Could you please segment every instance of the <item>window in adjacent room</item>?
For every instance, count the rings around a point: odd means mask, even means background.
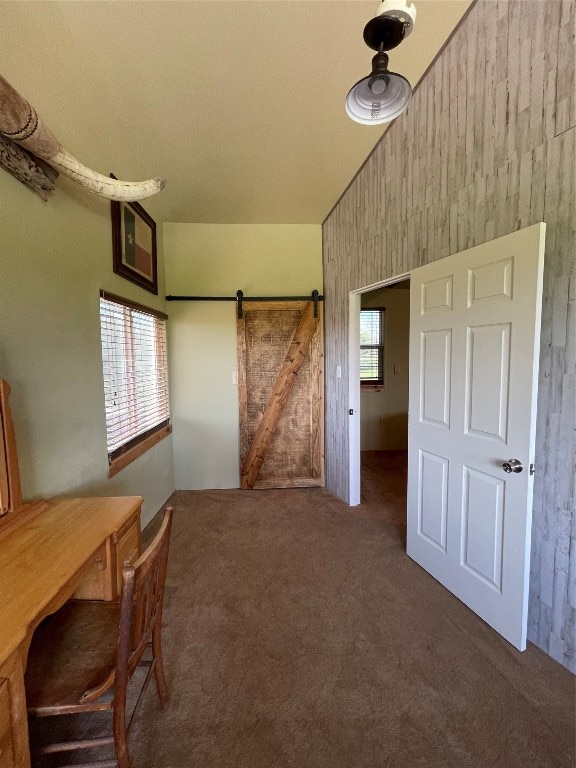
[[[166,315],[138,304],[101,291],[100,298],[100,312],[109,476],[115,474],[165,436],[171,431],[166,340]]]
[[[360,378],[362,386],[383,386],[384,380],[384,308],[377,308],[373,309],[362,309],[360,313]]]

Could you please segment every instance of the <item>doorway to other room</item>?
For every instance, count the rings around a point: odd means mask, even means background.
[[[359,295],[358,313],[359,365],[352,368],[359,374],[359,412],[358,416],[359,438],[358,452],[359,472],[359,502],[367,514],[401,526],[404,535],[406,523],[407,451],[410,295],[410,279],[402,279],[397,282],[374,288]]]

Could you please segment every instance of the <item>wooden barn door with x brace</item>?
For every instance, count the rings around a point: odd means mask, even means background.
[[[324,437],[322,304],[317,304],[317,317],[314,316],[314,303],[310,301],[247,302],[243,306],[243,317],[237,320],[239,404],[240,412],[240,480],[242,489],[281,488],[324,485]]]

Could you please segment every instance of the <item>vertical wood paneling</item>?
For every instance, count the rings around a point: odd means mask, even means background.
[[[391,126],[355,180],[324,223],[326,366],[326,480],[328,488],[341,498],[348,499],[348,293],[543,220],[547,224],[536,457],[529,624],[530,639],[576,673],[576,195],[574,170],[576,161],[575,3],[571,0],[479,0],[419,86],[407,112]],[[342,367],[342,378],[335,378],[337,364]]]

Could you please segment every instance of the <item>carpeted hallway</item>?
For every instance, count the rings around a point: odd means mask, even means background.
[[[401,509],[379,509],[366,485],[365,503],[353,510],[322,489],[254,491],[227,490],[174,493],[175,514],[165,607],[165,659],[172,696],[168,708],[162,712],[151,687],[132,736],[134,768],[436,768],[572,768],[575,764],[575,678],[532,645],[520,655],[405,555]]]

